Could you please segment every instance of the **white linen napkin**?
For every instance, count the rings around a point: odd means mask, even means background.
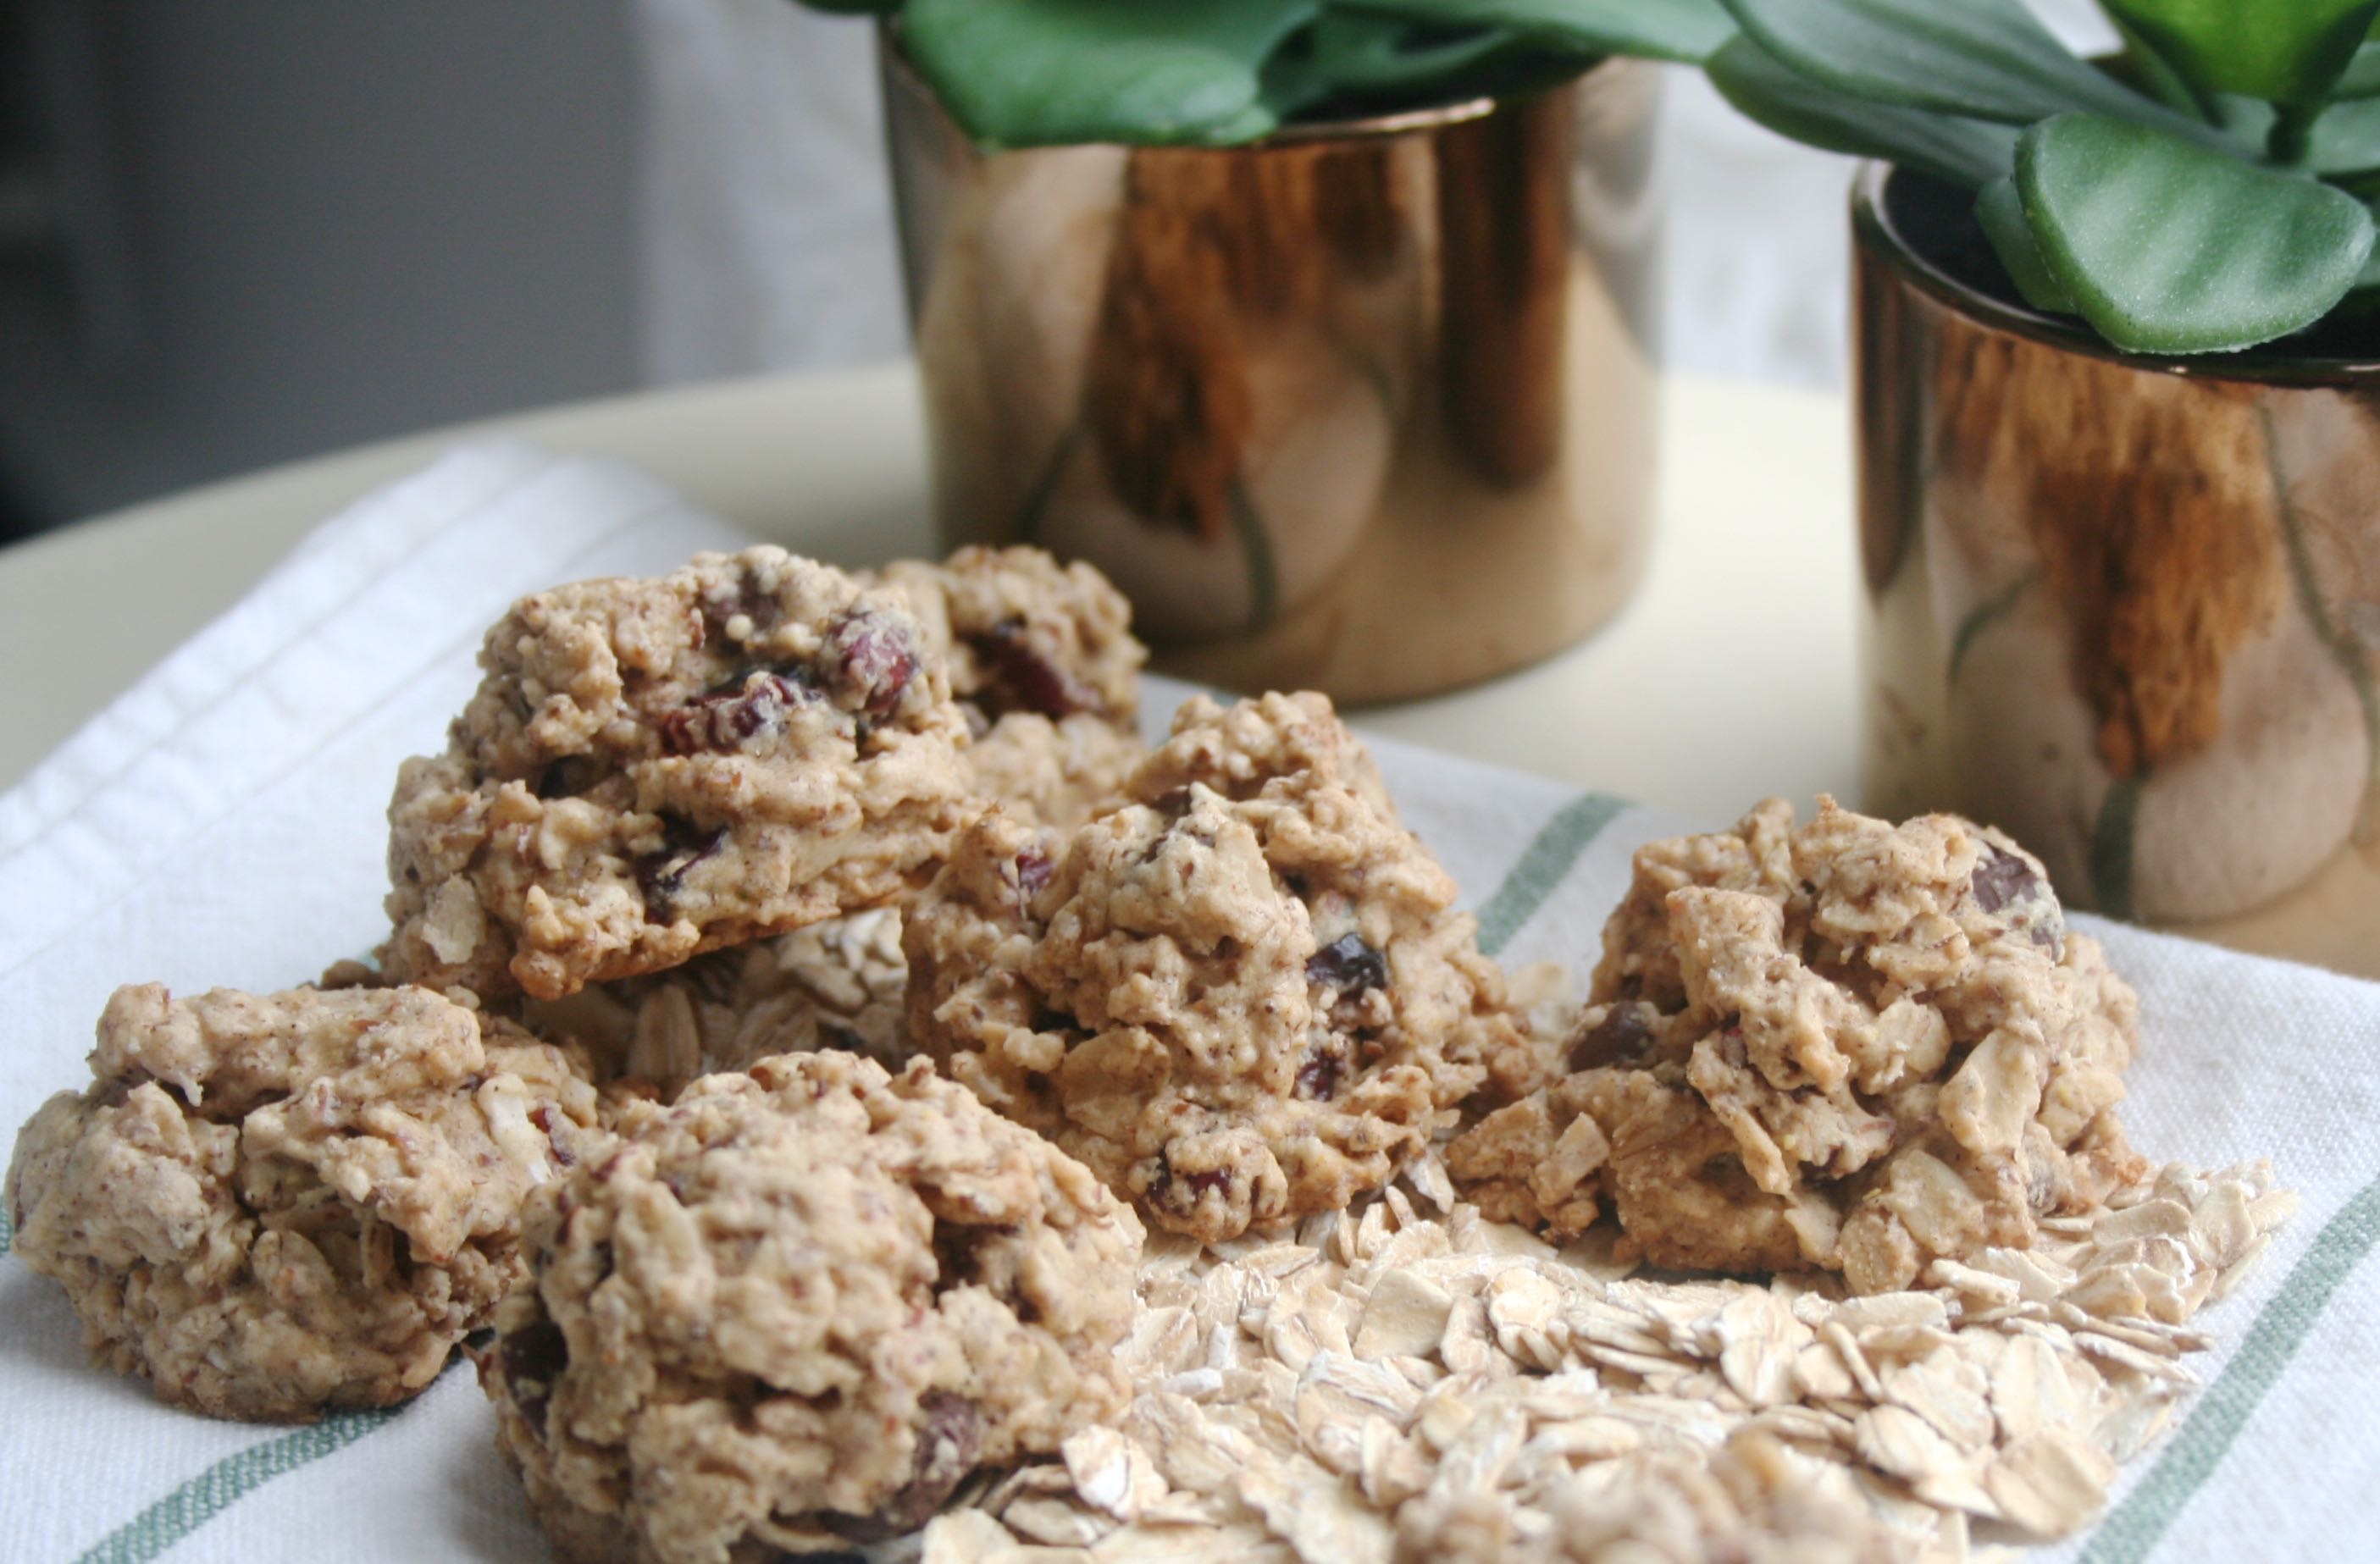
[[[235,609],[174,654],[0,801],[0,1134],[22,1122],[50,1092],[82,1085],[93,1023],[113,988],[131,981],[269,989],[304,981],[382,937],[384,805],[400,759],[435,747],[477,679],[473,660],[483,628],[523,591],[591,575],[657,572],[743,538],[625,468],[504,445],[467,448],[325,524]],[[2127,1473],[2099,1529],[2046,1556],[2100,1563],[2332,1556],[2375,1548],[2369,1514],[2380,1492],[2380,987],[2129,929],[2098,929],[2143,998],[2144,1047],[2124,1119],[2143,1151],[2211,1168],[2269,1154],[2305,1205],[2247,1287],[2201,1318],[2223,1345],[2192,1364],[2209,1387]],[[453,1368],[411,1407],[291,1430],[219,1423],[171,1409],[83,1359],[77,1325],[56,1286],[0,1257],[0,1556],[11,1561],[540,1558],[544,1549],[492,1445],[492,1419],[467,1367]],[[1375,747],[1406,818],[1467,890],[1488,945],[1512,962],[1560,959],[1584,977],[1636,844],[1692,824],[1528,777],[1382,741]],[[1160,685],[1149,703],[1158,726],[1177,689]]]

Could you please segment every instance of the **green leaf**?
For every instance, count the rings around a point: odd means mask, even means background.
[[[2322,319],[2354,283],[2374,248],[2374,220],[2354,198],[2314,181],[2258,167],[2147,127],[2086,115],[2067,115],[2031,127],[2019,141],[2014,184],[2048,271],[2095,328],[2119,349],[2149,353],[2185,354],[2243,348],[2289,333]]]
[[[1435,28],[1424,29],[1410,21],[1372,15],[1326,14],[1314,24],[1310,34],[1313,57],[1319,74],[1337,90],[1360,96],[1409,92],[1432,81],[1450,79],[1510,45],[1512,35],[1497,29],[1468,29],[1451,34]]]
[[[2046,313],[2079,314],[2075,302],[2051,273],[2028,224],[2012,178],[2002,178],[1985,187],[1979,195],[1975,212],[1980,224],[2022,297],[2034,309]]]
[[[1761,125],[1807,145],[1859,156],[1881,158],[1973,189],[2006,178],[2012,169],[2018,131],[2007,126],[1876,103],[1844,96],[1791,69],[1749,37],[1740,35],[1714,55],[1705,68],[1715,87],[1741,112]]]
[[[1449,27],[1493,25],[1599,55],[1621,55],[1701,64],[1736,31],[1720,0],[1336,0],[1342,6]]]
[[[2380,43],[2367,42],[2359,47],[2352,60],[2329,95],[2335,101],[2354,100],[2380,96]]]
[[[2306,167],[2323,178],[2352,183],[2380,172],[2380,98],[2336,103],[2313,124]]]
[[[2143,39],[2204,94],[2229,92],[2301,107],[2321,105],[2355,57],[2380,10],[2380,0],[2102,0],[2107,10],[2127,30]]]
[[[2187,125],[2189,121],[2126,88],[2073,55],[2016,0],[1725,0],[1743,30],[1794,70],[1852,98],[2021,125],[2075,109]]]
[[[1163,5],[1118,4],[1111,0],[910,0],[903,13],[902,42],[912,62],[970,135],[990,147],[1008,147],[1094,141],[1220,144],[1257,139],[1276,127],[1276,117],[1260,97],[1260,69],[1283,39],[1318,15],[1322,0],[1166,0]]]

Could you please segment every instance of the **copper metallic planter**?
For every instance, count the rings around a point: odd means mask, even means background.
[[[1964,284],[1945,202],[1917,180],[1870,168],[1854,196],[1862,537],[1867,596],[1864,784],[1868,806],[1891,815],[1950,806],[2003,826],[2043,855],[2070,901],[2249,948],[2380,976],[2380,364],[2270,352],[2180,361],[2126,358],[2070,325],[2033,314]]]
[[[1167,670],[1244,688],[1321,687],[1348,701],[1415,696],[1475,681],[1546,655],[1580,637],[1621,605],[1641,574],[1649,526],[1656,402],[1647,329],[1655,216],[1648,193],[1656,74],[1618,61],[1538,95],[1286,132],[1257,147],[1220,150],[1084,146],[986,154],[974,148],[888,45],[885,93],[913,324],[925,386],[936,502],[951,542],[1030,540],[1096,563],[1124,588]]]

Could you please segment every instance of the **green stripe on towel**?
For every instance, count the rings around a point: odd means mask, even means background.
[[[143,1564],[176,1545],[230,1505],[270,1480],[329,1455],[392,1421],[395,1411],[377,1410],[333,1415],[311,1426],[261,1443],[222,1460],[150,1507],[83,1555],[79,1564]]]
[[[1497,954],[1536,912],[1567,876],[1587,846],[1627,806],[1623,802],[1596,793],[1578,797],[1555,814],[1530,843],[1498,890],[1482,904],[1478,915],[1478,943],[1485,953]]]
[[[2235,1440],[2267,1392],[2284,1376],[2332,1296],[2380,1241],[2380,1180],[2375,1180],[2349,1201],[2325,1226],[2249,1329],[2238,1351],[2145,1477],[2105,1522],[2081,1557],[2080,1564],[2136,1564],[2155,1548],[2180,1514],[2220,1466]]]

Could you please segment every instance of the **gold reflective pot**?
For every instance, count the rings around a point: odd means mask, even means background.
[[[1864,779],[1867,806],[1890,816],[1948,806],[2002,826],[2042,855],[2071,903],[2255,950],[2380,976],[2380,364],[2354,357],[2355,323],[2253,353],[2181,359],[2127,358],[2072,322],[2040,316],[1998,295],[1997,269],[1964,215],[1968,198],[1914,176],[1870,167],[1854,194],[1860,512],[1866,592]]]
[[[969,143],[887,36],[883,51],[889,131],[911,316],[927,402],[935,501],[950,543],[1030,541],[1096,563],[1128,594],[1167,671],[1242,688],[1318,687],[1352,702],[1435,692],[1505,671],[1571,644],[1618,608],[1645,559],[1654,463],[1652,124],[1658,76],[1648,67],[1615,60],[1548,91],[1366,120],[1290,128],[1257,145],[1222,150],[1087,145],[987,153]]]

